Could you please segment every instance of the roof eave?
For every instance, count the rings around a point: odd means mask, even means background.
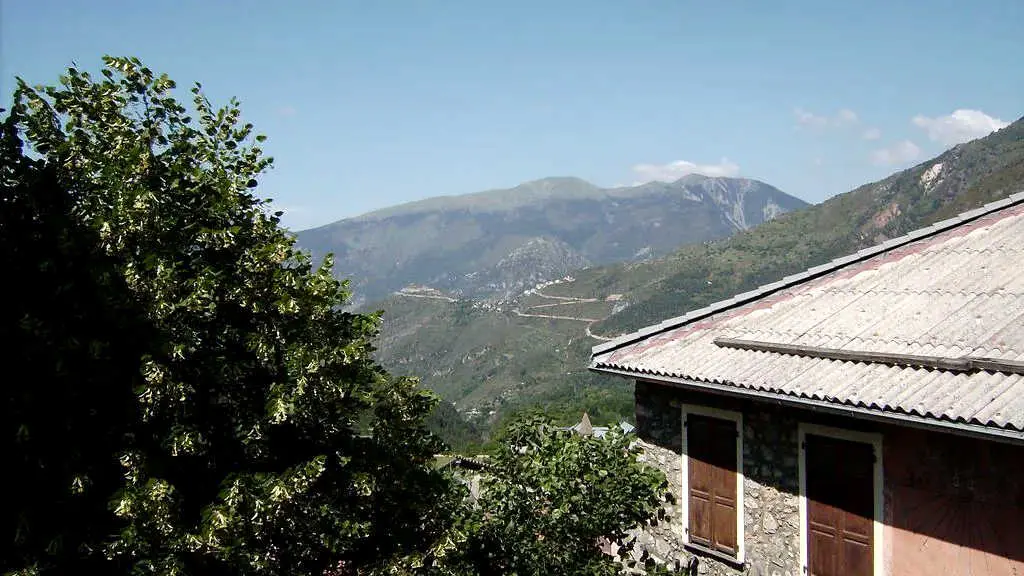
[[[738,387],[726,384],[719,384],[675,377],[642,373],[627,370],[604,367],[591,363],[588,369],[594,372],[633,379],[639,379],[668,386],[780,405],[866,420],[948,433],[1017,445],[1024,445],[1024,432],[973,424],[935,419],[896,412],[874,410],[867,408]]]

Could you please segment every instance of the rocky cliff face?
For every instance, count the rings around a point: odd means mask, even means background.
[[[465,275],[462,280],[465,285],[474,287],[474,291],[485,294],[500,300],[508,300],[528,289],[551,279],[564,277],[574,270],[587,266],[591,263],[585,256],[565,242],[557,238],[540,236],[530,238],[512,250],[492,266],[477,272],[472,272]]]
[[[633,187],[604,189],[575,178],[553,178],[527,183],[515,188],[460,196],[436,198],[390,208],[299,233],[299,244],[318,256],[334,252],[338,274],[358,279],[355,288],[358,301],[376,300],[413,282],[473,298],[510,298],[536,283],[555,278],[585,266],[655,257],[669,252],[683,244],[717,239],[757,225],[784,212],[804,207],[806,203],[759,181],[734,178],[714,178],[692,175],[672,183],[655,182]]]

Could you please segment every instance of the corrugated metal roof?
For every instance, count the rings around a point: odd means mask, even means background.
[[[1024,361],[1024,193],[802,273],[594,348],[592,368],[726,385],[731,387],[866,409],[883,414],[901,414],[977,428],[1024,432],[1024,375],[1008,372],[970,372],[898,366],[724,347],[712,342],[717,337],[861,352],[958,358],[964,357]]]

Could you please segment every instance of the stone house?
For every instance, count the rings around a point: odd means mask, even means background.
[[[640,537],[658,560],[690,566],[696,557],[698,573],[795,576],[1024,575],[1024,192],[829,263],[594,347],[590,369],[636,380],[636,432],[646,448],[645,458],[666,471],[678,500],[669,522]]]

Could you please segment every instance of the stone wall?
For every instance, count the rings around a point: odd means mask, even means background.
[[[698,557],[698,574],[729,576],[744,574],[763,576],[797,576],[801,574],[799,558],[798,458],[797,421],[782,410],[748,405],[655,384],[638,382],[636,388],[637,435],[644,452],[642,459],[665,472],[677,501],[669,510],[668,521],[638,533],[638,544],[657,561],[672,565],[686,566],[693,556]],[[682,508],[682,407],[684,403],[743,412],[744,538],[746,562],[742,567],[721,561],[714,556],[684,547]]]
[[[779,410],[762,409],[757,411],[745,410],[743,439],[744,507],[744,521],[746,556],[749,574],[765,576],[796,576],[802,573],[800,567],[799,485],[797,423],[795,419]]]

